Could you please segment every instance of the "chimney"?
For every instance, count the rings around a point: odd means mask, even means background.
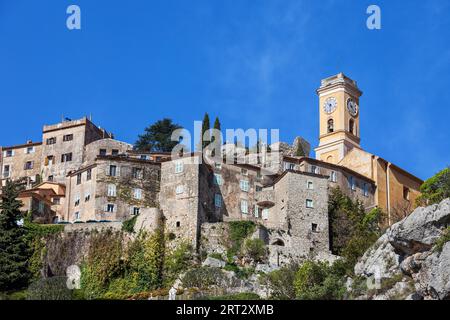
[[[34,142],[31,140],[27,140],[27,144],[32,144]]]

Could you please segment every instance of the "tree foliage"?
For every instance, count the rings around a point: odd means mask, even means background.
[[[423,206],[429,205],[441,202],[443,200],[450,197],[450,169],[449,167],[442,170],[432,177],[428,179],[424,182],[420,188],[422,194],[418,197],[416,201],[418,205]]]
[[[363,203],[359,201],[353,201],[338,188],[331,190],[329,201],[329,213],[331,229],[331,247],[333,253],[344,257],[348,267],[348,271],[352,272],[353,267],[359,257],[361,257],[368,248],[378,239],[381,234],[380,225],[382,214],[381,210],[377,208],[366,213]]]
[[[295,277],[294,284],[297,298],[301,300],[333,300],[342,299],[346,292],[343,274],[332,266],[325,262],[306,261],[298,270]]]
[[[25,238],[25,229],[17,223],[24,218],[20,210],[22,203],[17,200],[18,194],[18,185],[8,180],[2,190],[0,209],[0,291],[4,291],[22,288],[27,285],[30,275],[28,271],[28,259],[30,255],[30,251]]]
[[[144,134],[139,135],[138,139],[135,144],[135,149],[148,152],[152,151],[159,152],[171,152],[174,147],[180,142],[176,141],[171,141],[171,136],[173,132],[177,129],[181,129],[182,127],[174,122],[169,118],[165,118],[157,121],[151,125],[146,128]]]

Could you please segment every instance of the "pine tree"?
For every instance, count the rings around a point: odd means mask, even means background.
[[[182,127],[174,122],[169,118],[165,118],[157,121],[155,123],[145,128],[145,132],[141,135],[139,135],[138,139],[135,144],[135,149],[141,151],[150,152],[148,151],[163,152],[171,152],[174,147],[180,142],[171,140],[172,133],[177,129],[181,129]]]
[[[10,290],[21,289],[26,286],[29,278],[28,266],[29,248],[25,240],[25,231],[22,227],[18,225],[18,221],[24,217],[20,210],[22,203],[17,200],[18,194],[18,188],[16,184],[8,180],[2,190],[2,201],[0,205],[0,291],[6,291]]]
[[[206,139],[204,139],[205,135],[205,134],[209,129],[210,131],[210,121],[208,113],[205,113],[202,123],[202,130],[200,140],[201,143],[200,144],[203,150],[208,146],[211,140],[211,136],[210,135],[206,135]]]

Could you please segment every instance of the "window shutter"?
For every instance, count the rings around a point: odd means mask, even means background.
[[[15,154],[15,150],[12,150],[12,156],[16,155]]]
[[[116,169],[116,176],[118,176],[119,178],[120,174],[120,166],[117,166]]]

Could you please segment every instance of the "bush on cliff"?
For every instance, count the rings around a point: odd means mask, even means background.
[[[417,198],[416,203],[417,205],[424,206],[439,203],[443,200],[450,197],[450,168],[445,168],[432,177],[426,180],[420,187],[421,195]]]

